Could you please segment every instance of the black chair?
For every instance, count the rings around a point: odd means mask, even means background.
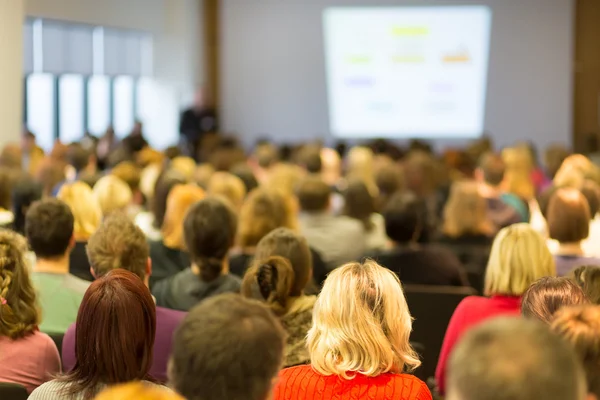
[[[5,400],[27,400],[28,396],[28,392],[24,386],[18,384],[10,383],[0,382],[0,399]]]
[[[476,294],[475,289],[468,287],[463,287],[412,285],[404,285],[404,291],[409,309],[414,319],[413,330],[410,338],[411,342],[419,342],[426,350],[421,354],[423,363],[415,374],[425,380],[434,375],[446,330],[452,315],[458,305],[465,297]]]
[[[59,354],[62,358],[62,345],[64,337],[64,333],[47,333],[54,342],[58,350]]]

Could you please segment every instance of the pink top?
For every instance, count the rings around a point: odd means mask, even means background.
[[[505,315],[520,315],[520,310],[521,298],[516,296],[505,296],[497,295],[489,298],[476,296],[471,296],[464,299],[457,307],[449,323],[444,339],[436,371],[436,381],[440,395],[445,395],[445,390],[446,368],[449,356],[457,343],[462,337],[464,333],[476,325],[494,317]]]
[[[7,337],[0,337],[0,381],[19,384],[25,387],[29,393],[42,384],[52,379],[61,370],[60,357],[56,346],[52,339],[46,334],[36,331],[36,332],[24,338],[13,340]]]

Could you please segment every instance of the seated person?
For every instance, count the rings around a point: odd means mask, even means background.
[[[115,214],[107,217],[99,228],[89,240],[87,250],[93,274],[97,278],[103,277],[111,271],[120,268],[133,272],[148,286],[151,269],[151,261],[149,257],[149,249],[144,233],[129,219],[124,215]],[[150,375],[159,382],[167,382],[167,365],[171,350],[172,338],[175,330],[185,315],[185,313],[156,306],[156,335]],[[62,352],[63,370],[67,372],[72,370],[76,363],[75,349],[76,345],[75,340],[77,336],[75,323],[69,327],[64,337],[62,345]]]
[[[34,289],[30,280],[28,268],[25,257],[27,250],[26,240],[21,236],[6,230],[0,230],[0,382],[6,382],[18,384],[24,386],[29,393],[45,382],[51,380],[53,375],[60,372],[60,357],[55,344],[51,338],[38,330],[40,314]]]
[[[234,242],[237,225],[237,218],[229,202],[220,198],[210,196],[191,206],[184,220],[184,238],[192,260],[191,266],[171,277],[156,283],[152,290],[158,306],[184,311],[187,311],[204,299],[221,293],[232,292],[239,292],[241,284],[240,278],[228,272],[228,253]]]
[[[257,302],[248,300],[234,294],[223,294],[207,300],[190,311],[175,334],[173,342],[173,352],[170,365],[170,387],[189,400],[219,400],[230,399],[263,400],[271,399],[271,392],[283,360],[285,333],[276,318],[269,309]]]
[[[324,400],[330,399],[347,400],[367,397],[379,400],[431,400],[431,394],[425,383],[406,372],[411,372],[421,364],[418,356],[409,343],[412,322],[399,279],[394,273],[369,260],[362,264],[355,262],[344,265],[331,272],[326,280],[322,291],[315,304],[313,325],[307,337],[307,347],[310,353],[311,365],[298,366],[282,370],[274,391],[273,400],[299,400],[303,399]]]
[[[542,400],[586,400],[585,372],[570,346],[539,323],[515,318],[499,318],[481,325],[466,335],[460,342],[451,357],[448,372],[447,392],[446,400]]]
[[[36,264],[33,270],[32,280],[40,299],[39,303],[42,311],[42,320],[39,327],[41,331],[51,333],[64,333],[76,319],[78,310],[84,294],[90,283],[69,273],[69,255],[75,243],[74,232],[74,218],[68,206],[62,201],[55,199],[45,199],[32,205],[26,214],[25,231],[30,246],[36,257]]]
[[[37,388],[30,396],[29,400],[66,399],[91,399],[106,387],[125,382],[144,380],[150,382],[154,380],[149,373],[152,361],[156,326],[155,307],[151,294],[142,281],[133,273],[119,268],[94,281],[85,295],[77,317],[76,348],[76,363],[72,370]]]
[[[582,266],[577,268],[570,274],[570,278],[574,280],[582,289],[592,304],[600,305],[600,267],[596,266]]]
[[[531,285],[523,295],[521,303],[521,313],[526,318],[539,320],[549,325],[554,318],[554,314],[561,308],[567,306],[583,304],[590,304],[589,300],[581,288],[573,280],[563,277],[545,277],[538,280]]]
[[[390,249],[369,254],[373,258],[379,263],[396,273],[405,284],[443,285],[448,286],[464,286],[468,285],[466,274],[460,262],[454,254],[445,248],[418,244],[417,239],[424,225],[423,214],[419,212],[419,200],[410,192],[399,192],[389,200],[383,212],[387,236],[394,242]]]
[[[306,238],[310,247],[314,249],[321,255],[330,271],[344,263],[358,259],[364,254],[366,243],[366,236],[361,222],[346,216],[336,216],[331,211],[331,189],[319,176],[309,176],[300,182],[297,188],[297,194],[301,210],[299,219],[300,231]]]

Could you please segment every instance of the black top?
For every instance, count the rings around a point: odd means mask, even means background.
[[[401,247],[390,250],[369,254],[368,257],[372,258],[383,266],[386,267],[396,273],[404,284],[440,285],[447,286],[468,286],[468,282],[465,271],[457,257],[448,250],[444,248],[431,245],[424,245],[413,248],[409,248]]]
[[[94,278],[90,271],[90,266],[86,251],[87,242],[76,242],[74,247],[70,254],[69,261],[69,269],[71,274],[81,279],[88,281],[94,281]]]
[[[189,267],[192,264],[188,254],[180,250],[167,247],[162,241],[149,241],[150,252],[150,256],[152,263],[152,273],[149,280],[151,288],[153,287],[155,283],[169,277],[173,276]]]
[[[214,110],[207,108],[199,111],[193,108],[191,108],[184,111],[181,117],[180,126],[180,130],[181,136],[185,137],[190,142],[196,142],[205,133],[215,132],[217,129],[217,117]]]

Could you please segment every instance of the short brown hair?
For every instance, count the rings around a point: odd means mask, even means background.
[[[188,400],[262,400],[268,398],[272,387],[272,382],[282,365],[285,336],[285,332],[276,318],[269,309],[257,301],[246,299],[236,294],[224,294],[209,298],[192,309],[182,322],[175,334],[171,361],[170,380],[172,387]]]
[[[573,346],[578,357],[583,363],[587,378],[588,386],[588,392],[593,394],[599,399],[600,395],[600,306],[592,305],[579,305],[581,306],[568,307],[558,311],[554,320],[551,326],[552,330],[568,341]]]
[[[44,199],[33,204],[26,213],[25,232],[31,248],[38,258],[50,258],[62,256],[66,253],[73,237],[74,227],[74,217],[68,205],[62,201],[57,199]]]
[[[590,213],[589,206],[586,199],[579,190],[571,188],[559,188],[552,196],[548,204],[547,217],[548,230],[550,238],[556,240],[561,243],[572,243],[579,242],[589,237]]]
[[[506,168],[505,164],[501,156],[492,152],[488,152],[481,156],[479,163],[479,167],[483,174],[483,178],[486,183],[493,186],[497,186],[503,181]]]
[[[123,161],[115,166],[111,171],[111,174],[119,178],[126,183],[134,194],[139,190],[141,177],[141,171],[134,162],[130,161]]]
[[[581,266],[575,269],[570,275],[570,276],[582,289],[591,302],[593,304],[600,305],[600,267],[591,265],[587,266]]]
[[[101,225],[88,241],[87,248],[87,254],[90,265],[94,272],[97,278],[101,277],[116,268],[121,268],[132,272],[138,276],[143,280],[146,276],[146,271],[149,254],[149,247],[143,232],[125,215],[118,213],[113,213],[104,219]]]
[[[323,211],[328,208],[331,194],[331,188],[318,176],[308,176],[300,182],[297,188],[297,195],[302,211],[311,212]]]
[[[549,324],[552,320],[555,314],[561,307],[582,304],[588,304],[589,301],[582,289],[572,280],[564,277],[543,277],[535,282],[527,289],[522,298],[521,307],[521,312],[524,317],[538,320]]]

